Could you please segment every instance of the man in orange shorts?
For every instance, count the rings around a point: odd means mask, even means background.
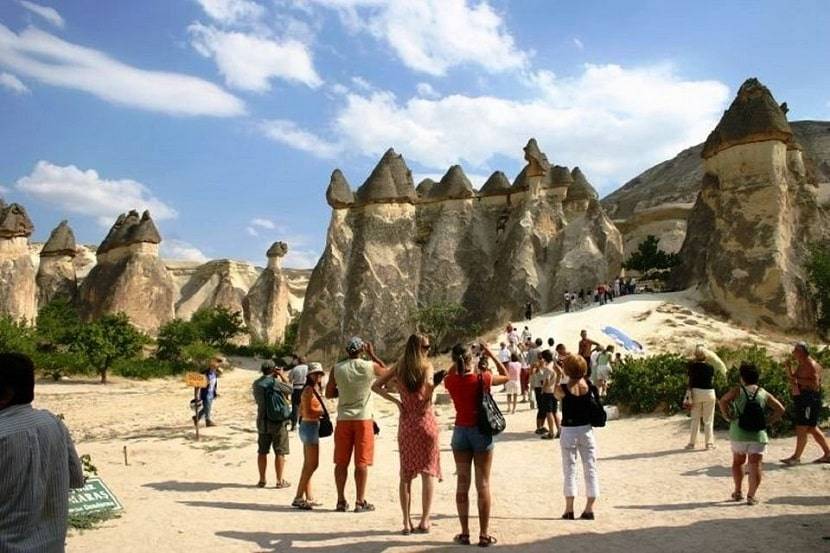
[[[369,465],[373,465],[374,447],[374,422],[372,418],[371,387],[376,377],[382,376],[386,371],[384,363],[376,357],[371,344],[356,337],[349,340],[346,346],[348,359],[337,364],[331,372],[325,391],[326,398],[338,398],[337,415],[337,422],[334,434],[334,450],[335,480],[338,494],[337,511],[346,512],[349,507],[345,497],[345,486],[348,475],[348,469],[353,451],[355,463],[354,475],[356,488],[355,512],[374,511],[374,506],[365,499]],[[372,360],[365,360],[360,357],[364,353]]]

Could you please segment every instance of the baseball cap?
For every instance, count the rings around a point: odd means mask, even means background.
[[[354,337],[350,338],[346,345],[346,351],[352,354],[359,352],[363,349],[364,345],[363,340],[359,337]]]

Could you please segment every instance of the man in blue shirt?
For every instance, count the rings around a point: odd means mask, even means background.
[[[207,386],[202,388],[198,387],[194,387],[194,400],[201,404],[201,408],[198,413],[198,415],[193,417],[194,422],[205,418],[207,427],[216,426],[211,417],[212,407],[212,403],[218,396],[218,378],[221,373],[220,367],[225,360],[220,356],[214,356],[210,361],[207,369],[201,372],[206,376],[207,382]]]

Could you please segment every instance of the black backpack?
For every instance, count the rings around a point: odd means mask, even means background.
[[[745,395],[746,400],[743,410],[739,413],[738,424],[739,428],[748,432],[759,432],[766,429],[766,415],[763,407],[757,399],[760,387],[756,388],[754,395],[750,396],[745,387],[741,386],[742,391]]]

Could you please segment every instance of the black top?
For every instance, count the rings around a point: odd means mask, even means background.
[[[562,426],[567,427],[585,426],[591,424],[591,419],[590,415],[591,407],[591,394],[590,389],[586,394],[579,396],[572,394],[569,390],[567,384],[560,384],[565,395],[562,401]]]
[[[698,361],[689,362],[688,368],[689,382],[689,388],[708,389],[714,389],[713,381],[714,373],[714,368],[710,365],[706,363]]]

